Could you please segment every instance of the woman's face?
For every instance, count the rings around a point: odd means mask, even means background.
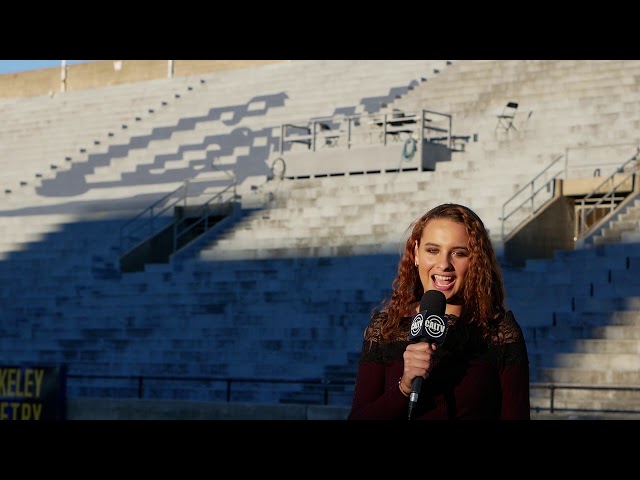
[[[468,248],[469,236],[464,225],[447,219],[433,219],[424,227],[419,243],[416,243],[414,253],[418,266],[420,278],[425,292],[432,289],[440,291],[445,295],[448,305],[451,299],[462,301],[456,296],[461,292],[470,263],[470,254]]]

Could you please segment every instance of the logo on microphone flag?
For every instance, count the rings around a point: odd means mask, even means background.
[[[410,330],[411,337],[413,338],[421,336],[423,327],[424,324],[424,334],[434,340],[438,339],[444,335],[446,328],[446,324],[444,320],[437,315],[430,315],[425,319],[423,313],[418,313],[413,319]]]

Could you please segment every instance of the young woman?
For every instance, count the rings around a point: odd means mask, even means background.
[[[411,231],[398,266],[397,276],[392,283],[392,295],[374,310],[365,332],[349,419],[408,419],[411,388],[416,377],[423,377],[416,404],[411,406],[411,419],[530,419],[528,354],[522,331],[512,312],[506,309],[502,274],[489,236],[481,219],[470,208],[448,202],[431,209],[409,227]],[[444,293],[446,304],[443,319],[447,322],[446,335],[443,343],[409,341],[411,322],[420,309],[420,300],[429,289]]]

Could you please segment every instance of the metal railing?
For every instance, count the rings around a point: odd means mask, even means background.
[[[354,145],[378,143],[386,145],[389,139],[403,139],[425,140],[435,143],[441,143],[451,149],[457,149],[459,142],[468,142],[471,136],[455,136],[452,132],[452,118],[450,114],[424,109],[416,113],[395,112],[382,114],[338,115],[282,124],[281,129],[279,148],[279,154],[284,153],[285,149],[293,144],[304,144],[310,151],[316,151],[319,146],[340,146],[351,149]]]
[[[620,198],[616,197],[616,194],[620,188],[624,186],[625,190],[629,190],[628,184],[631,183],[631,190],[634,190],[636,186],[636,174],[640,169],[638,163],[638,152],[626,161],[613,173],[607,177],[596,187],[588,194],[575,203],[580,206],[580,212],[579,221],[576,226],[576,238],[581,238],[585,236],[597,222],[588,222],[592,214],[606,207],[611,214],[620,202]],[[588,203],[592,204],[590,208],[585,208]]]
[[[212,224],[211,216],[214,215],[224,216],[229,214],[231,202],[237,198],[236,188],[236,184],[232,184],[215,194],[203,203],[200,203],[196,206],[183,218],[175,222],[173,226],[173,250],[169,253],[174,253],[185,245],[192,236],[186,236],[198,230],[205,231],[209,230]],[[182,242],[183,237],[188,241]]]
[[[566,175],[566,165],[561,166],[560,161],[565,158],[565,155],[561,155],[554,160],[530,181],[505,202],[502,207],[501,224],[501,237],[504,242],[509,233],[513,231],[526,222],[530,218],[534,216],[540,208],[545,205],[547,201],[555,195],[556,180]],[[506,231],[506,223],[509,218],[518,213],[522,213],[522,211],[526,206],[529,210],[520,221],[513,227]],[[544,192],[547,194],[544,200],[536,207],[536,202],[538,195]],[[516,201],[520,201],[517,205],[507,212],[508,205]],[[528,196],[525,192],[529,192]]]
[[[353,388],[356,380],[300,379],[280,379],[217,377],[154,376],[85,375],[68,374],[66,379],[91,380],[121,380],[127,382],[133,382],[136,386],[136,399],[145,399],[145,385],[151,382],[178,382],[223,383],[225,387],[225,402],[233,402],[234,387],[238,387],[238,393],[246,393],[246,384],[265,384],[309,386],[321,386],[322,397],[317,404],[327,406],[331,404],[331,393],[336,391],[336,387],[346,387]],[[532,406],[531,410],[536,412],[545,411],[550,413],[567,412],[580,412],[594,414],[619,413],[632,414],[638,414],[640,419],[640,399],[637,403],[637,409],[576,408],[556,407],[556,392],[560,390],[626,391],[635,392],[640,392],[640,386],[620,386],[585,385],[552,383],[530,382],[530,390],[549,390],[549,402],[548,407],[540,406]]]
[[[190,200],[203,198],[199,195],[189,196],[190,186],[196,183],[205,183],[205,181],[200,182],[186,180],[181,186],[165,195],[158,200],[123,224],[120,229],[120,255],[123,255],[163,229],[175,220],[174,209],[179,206],[187,208]],[[205,221],[204,216],[208,214],[213,203],[227,203],[237,198],[236,184],[234,183],[225,187],[202,200],[197,205],[201,207],[201,219],[198,223]],[[177,238],[188,231],[179,232],[174,227],[174,246],[178,245]],[[196,224],[190,227],[195,228]]]
[[[507,200],[502,206],[501,225],[501,237],[503,241],[514,231],[527,222],[555,196],[557,180],[570,178],[570,172],[578,167],[569,164],[569,152],[578,149],[567,148],[565,154],[561,155],[556,158],[530,181]],[[631,158],[616,166],[611,174],[606,177],[600,184],[575,204],[583,207],[589,201],[593,202],[590,209],[583,208],[578,219],[581,225],[576,227],[576,238],[580,238],[587,234],[592,225],[588,222],[589,216],[598,208],[602,209],[605,203],[609,200],[611,212],[619,203],[619,199],[616,194],[622,186],[628,185],[629,181],[635,181],[635,175],[638,170],[638,165],[630,169],[631,165],[637,162],[640,149],[636,144],[636,152]],[[624,147],[628,148],[630,144],[620,145],[598,145],[589,148],[607,148],[611,149]],[[596,164],[588,167],[595,168],[594,174],[600,175],[600,165]],[[513,225],[507,225],[507,221],[512,217],[516,218],[517,222]],[[538,196],[544,192],[548,193],[541,202]],[[584,176],[577,176],[571,178],[584,178]],[[511,207],[515,202],[519,202],[515,206]]]
[[[640,392],[640,386],[611,386],[589,385],[564,384],[544,383],[530,383],[530,389],[543,389],[549,391],[549,406],[545,408],[537,406],[532,408],[532,410],[541,411],[546,411],[553,413],[564,411],[592,413],[615,413],[638,414],[640,419],[640,400],[637,404],[637,409],[600,409],[555,407],[555,393],[559,390],[583,390],[616,391],[623,391]]]
[[[257,378],[211,377],[167,376],[144,376],[90,375],[67,374],[66,379],[91,380],[121,380],[125,382],[133,382],[136,386],[136,399],[149,399],[145,395],[145,386],[151,382],[182,382],[205,383],[209,384],[218,383],[224,383],[226,392],[225,399],[226,402],[231,402],[233,397],[233,386],[245,386],[247,384],[266,384],[308,386],[320,386],[322,391],[322,398],[319,404],[324,405],[330,405],[331,393],[337,387],[354,387],[354,381],[345,381],[321,379],[279,379]],[[238,388],[237,393],[246,393],[246,388],[244,387],[242,389]]]

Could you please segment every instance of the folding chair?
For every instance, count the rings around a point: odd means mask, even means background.
[[[508,102],[500,115],[497,115],[498,121],[496,128],[497,131],[500,128],[507,132],[511,129],[517,130],[513,122],[518,108],[518,102]]]
[[[333,129],[329,123],[320,122],[319,124],[322,135],[325,141],[325,145],[330,146],[336,146],[338,142],[340,137],[340,133]]]

